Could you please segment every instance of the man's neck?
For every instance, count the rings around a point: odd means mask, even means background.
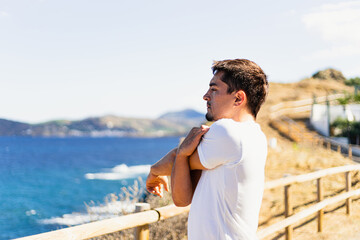
[[[237,122],[244,122],[251,121],[255,121],[255,119],[253,115],[251,114],[240,114],[242,115],[233,116],[232,119]]]

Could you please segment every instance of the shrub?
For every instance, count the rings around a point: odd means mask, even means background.
[[[340,133],[335,136],[340,137],[346,137],[350,139],[350,143],[355,144],[359,143],[358,142],[358,139],[360,139],[360,122],[350,122],[343,118],[337,118],[331,125],[333,128],[338,129]]]
[[[351,86],[359,86],[360,84],[360,77],[354,77],[356,78],[351,78],[345,81],[345,84]]]

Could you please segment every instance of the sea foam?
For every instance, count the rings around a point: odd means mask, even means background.
[[[72,226],[114,217],[128,213],[134,212],[135,208],[135,201],[127,200],[129,201],[112,201],[108,202],[104,205],[94,206],[87,206],[87,213],[80,213],[76,212],[69,214],[65,214],[60,217],[55,217],[44,219],[39,220],[39,223],[49,225],[47,224],[63,225]],[[131,179],[148,174],[150,170],[150,165],[146,165],[128,166],[126,164],[122,164],[114,167],[105,172],[93,173],[89,173],[85,174],[85,179],[116,180],[120,180]]]
[[[125,164],[120,164],[122,165],[118,165],[113,168],[108,172],[93,173],[89,173],[85,174],[85,178],[88,179],[113,180],[118,180],[135,178],[139,176],[146,175],[149,173],[151,165],[144,165],[128,166]]]
[[[61,225],[72,226],[91,222],[114,217],[125,214],[135,212],[135,203],[128,201],[113,201],[115,202],[110,202],[105,205],[99,206],[89,206],[86,213],[79,213],[75,212],[70,214],[65,214],[60,217],[53,217],[51,218],[38,220],[39,223],[47,225],[51,225],[52,224],[57,225]]]

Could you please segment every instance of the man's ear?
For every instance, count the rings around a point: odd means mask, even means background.
[[[235,106],[239,106],[242,105],[242,104],[247,102],[247,98],[246,93],[242,90],[240,90],[236,92],[235,95]]]

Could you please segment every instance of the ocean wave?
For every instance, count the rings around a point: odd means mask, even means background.
[[[37,221],[41,224],[48,225],[61,225],[72,226],[87,223],[92,221],[101,220],[96,218],[98,217],[96,216],[91,216],[87,214],[75,213],[71,213],[73,214],[65,214],[61,217],[55,217],[47,219],[42,219]]]
[[[25,214],[28,216],[35,215],[37,214],[36,210],[32,209],[28,211],[27,210]]]
[[[108,172],[93,173],[89,173],[85,174],[85,178],[88,179],[113,180],[119,180],[126,179],[135,178],[139,176],[148,174],[150,170],[150,165],[146,165],[128,166],[125,164],[120,164],[122,165],[118,165],[113,168]]]
[[[87,209],[87,213],[77,213],[65,214],[60,217],[54,217],[46,219],[41,219],[37,221],[41,224],[50,225],[59,225],[72,226],[91,222],[100,220],[114,217],[125,214],[135,212],[135,203],[126,201],[116,201],[114,202],[110,202],[103,206],[89,206]]]

